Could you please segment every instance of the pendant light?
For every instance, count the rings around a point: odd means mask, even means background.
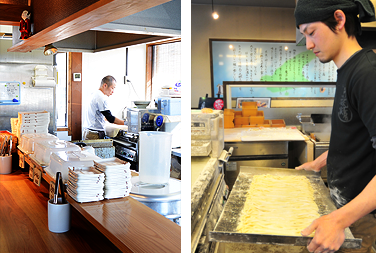
[[[46,44],[44,51],[44,55],[53,55],[57,53],[57,48],[55,47],[51,44],[47,45]]]
[[[219,17],[218,13],[214,11],[214,6],[213,1],[215,0],[212,0],[212,15],[213,19],[217,20]]]

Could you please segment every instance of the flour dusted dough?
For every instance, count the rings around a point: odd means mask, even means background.
[[[301,236],[301,231],[312,223],[313,220],[319,217],[318,209],[317,205],[314,201],[313,194],[313,190],[309,181],[305,176],[284,176],[262,175],[254,175],[252,182],[247,194],[247,198],[241,215],[239,224],[237,228],[239,233],[266,234],[293,236]]]

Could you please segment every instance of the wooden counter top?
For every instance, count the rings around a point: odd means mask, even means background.
[[[49,231],[48,226],[48,215],[47,204],[49,197],[49,185],[46,181],[42,181],[41,185],[37,186],[29,177],[28,172],[23,172],[14,165],[12,174],[0,175],[0,253],[15,252],[36,252],[40,253],[61,252],[77,253],[81,252],[90,253],[102,252],[109,253],[122,253],[119,249],[77,211],[71,207],[71,227],[69,231],[64,233],[54,233]]]
[[[130,197],[100,201],[96,202],[82,203],[77,202],[67,195],[68,202],[76,209],[102,233],[116,246],[124,252],[181,252],[181,227],[139,202]]]
[[[66,193],[67,199],[73,208],[75,209],[122,252],[177,252],[181,253],[181,227],[138,201],[130,197],[98,201],[94,202],[82,203],[77,202]],[[31,165],[36,169],[41,170],[43,179],[48,183],[55,180],[49,176],[39,164],[27,155],[23,158],[31,167]],[[22,152],[19,152],[19,155],[23,156]]]

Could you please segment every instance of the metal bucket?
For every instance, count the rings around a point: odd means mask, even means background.
[[[132,187],[130,195],[131,197],[147,206],[153,210],[164,216],[169,219],[178,224],[180,223],[181,211],[181,181],[170,177],[168,184],[145,184],[140,181],[138,177],[132,177]]]

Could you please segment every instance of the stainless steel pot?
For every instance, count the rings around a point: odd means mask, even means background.
[[[139,177],[132,177],[132,187],[131,191],[130,196],[162,215],[176,223],[180,224],[181,210],[181,181],[170,177],[169,183],[165,184],[145,184],[139,181]]]

